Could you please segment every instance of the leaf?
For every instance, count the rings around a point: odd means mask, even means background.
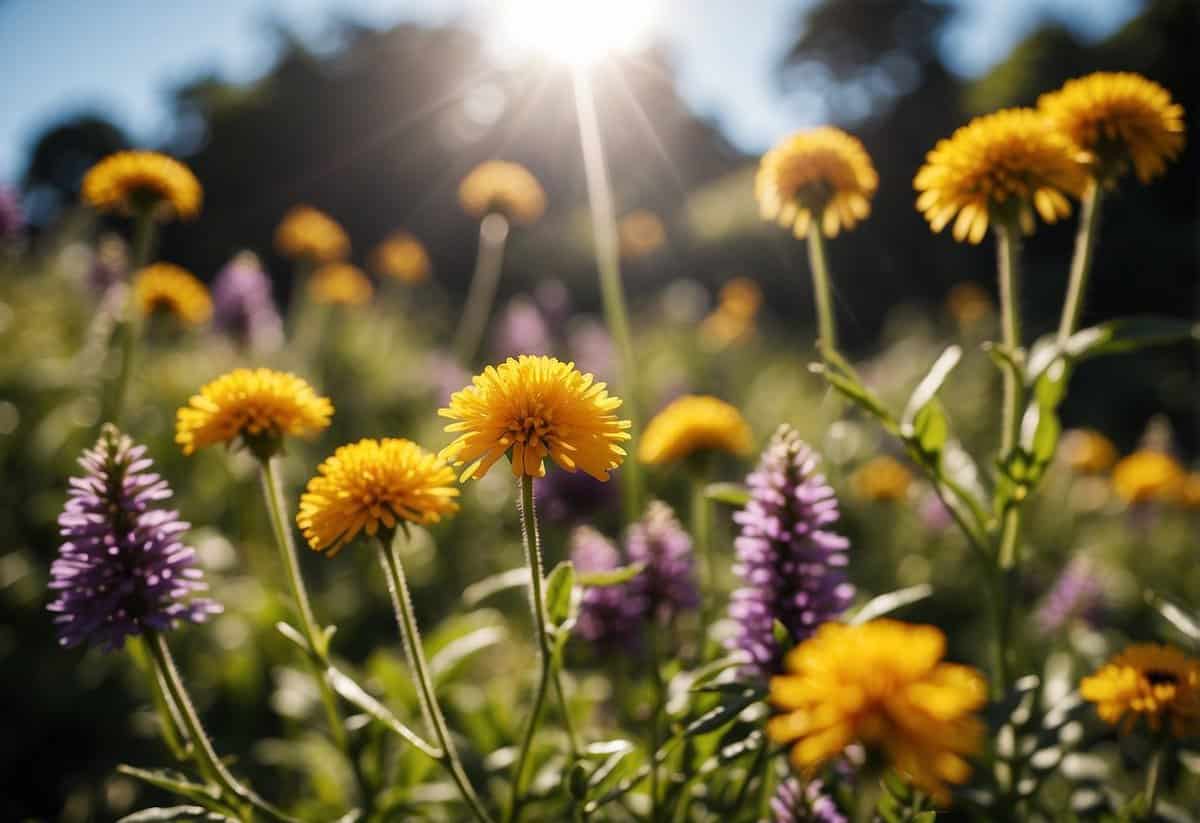
[[[745,709],[762,698],[762,691],[754,687],[744,687],[737,692],[723,696],[722,701],[712,709],[706,712],[686,726],[683,732],[683,737],[695,737],[717,729],[732,721]]]
[[[889,592],[875,597],[869,601],[850,618],[848,622],[852,625],[859,625],[884,616],[904,607],[920,601],[931,596],[934,588],[928,584],[919,584],[914,586]]]
[[[917,415],[933,400],[950,373],[961,359],[963,352],[960,346],[950,345],[937,359],[911,395],[901,419],[901,430],[906,436],[910,436],[905,430],[911,431],[915,427]]]
[[[220,791],[215,787],[192,782],[180,773],[164,769],[149,770],[122,764],[116,768],[119,773],[135,778],[159,789],[203,805],[207,809],[224,814],[231,811],[221,800]]]
[[[589,587],[607,587],[621,585],[633,579],[645,569],[645,563],[634,563],[629,565],[618,567],[610,570],[578,573],[576,581],[580,586]]]
[[[1200,341],[1200,324],[1177,318],[1158,316],[1140,316],[1114,320],[1081,330],[1070,337],[1064,348],[1067,355],[1077,361],[1097,356],[1124,353],[1151,346],[1168,345],[1189,340]]]
[[[1061,425],[1053,407],[1046,407],[1035,400],[1026,410],[1021,422],[1020,433],[1020,447],[1029,461],[1025,478],[1031,482],[1036,482],[1044,469],[1052,460],[1061,432]]]
[[[528,586],[530,578],[529,571],[525,565],[501,573],[489,576],[466,587],[463,591],[462,598],[468,607],[474,607],[486,598],[505,590],[522,586]]]
[[[722,482],[718,483],[711,483],[706,486],[704,492],[706,499],[735,507],[743,507],[750,499],[750,493],[747,487],[742,484],[729,482]]]
[[[942,404],[935,398],[920,409],[911,424],[901,429],[901,435],[913,441],[926,461],[936,465],[940,454],[949,437],[949,426]]]
[[[572,616],[572,598],[575,581],[575,572],[573,564],[569,561],[561,561],[551,572],[546,581],[545,594],[545,606],[549,620],[556,627],[565,624]]]
[[[213,813],[201,806],[174,806],[172,807],[151,807],[125,816],[119,819],[117,823],[151,823],[155,821],[185,820],[194,821],[235,821],[235,818],[229,817],[223,814]]]
[[[430,660],[430,667],[436,681],[444,681],[464,661],[470,656],[503,640],[506,634],[504,626],[488,626],[476,630],[451,642],[438,651]]]
[[[1200,620],[1186,609],[1167,597],[1151,591],[1147,591],[1146,598],[1148,602],[1162,617],[1194,643],[1200,644]]]
[[[308,655],[312,655],[312,650],[307,640],[300,631],[290,624],[284,621],[278,621],[275,625],[276,630],[284,637],[295,644]]]
[[[635,753],[635,748],[631,744],[613,753],[593,771],[588,782],[589,788],[588,794],[593,796],[605,794],[616,783],[631,773],[636,766],[636,758],[630,757]]]
[[[877,397],[854,377],[849,377],[834,371],[824,364],[813,364],[809,366],[812,372],[820,375],[836,390],[853,403],[880,420],[885,429],[894,433],[897,428],[896,422]]]
[[[326,679],[336,692],[344,699],[367,713],[431,758],[441,760],[441,750],[428,743],[419,735],[404,724],[385,706],[369,694],[357,682],[331,665],[326,671]]]

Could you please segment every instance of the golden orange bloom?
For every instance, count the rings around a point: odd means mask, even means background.
[[[84,202],[100,211],[131,215],[147,210],[157,219],[163,221],[173,218],[191,219],[199,215],[203,194],[202,187],[190,169],[178,161],[161,153],[149,151],[121,151],[104,158],[90,168],[83,179],[81,193]]]
[[[1079,152],[1066,137],[1053,129],[1046,117],[1031,109],[1006,109],[975,119],[935,145],[915,177],[914,186],[920,193],[916,204],[935,232],[939,232],[954,219],[953,238],[975,244],[983,240],[990,222],[1017,220],[1024,231],[1032,233],[1034,209],[1048,224],[1070,214],[1069,196],[1079,196],[1087,180]]]
[[[342,447],[318,466],[318,474],[311,478],[301,498],[297,522],[309,546],[332,557],[361,533],[374,537],[383,529],[392,530],[402,521],[428,526],[457,511],[459,490],[453,486],[454,472],[442,458],[405,439],[386,438],[381,440],[367,439]]]
[[[1141,450],[1126,457],[1115,465],[1112,475],[1113,487],[1118,496],[1128,504],[1135,504],[1153,501],[1173,501],[1179,496],[1186,473],[1176,460],[1163,452],[1148,450]]]
[[[374,292],[374,288],[369,278],[357,267],[348,263],[337,262],[325,264],[315,271],[308,282],[308,293],[311,300],[319,304],[353,306],[364,305],[370,301]]]
[[[913,474],[906,466],[890,456],[883,455],[873,458],[858,469],[852,477],[852,484],[855,490],[860,496],[869,500],[882,501],[900,501],[905,499],[913,481]]]
[[[1118,454],[1112,442],[1100,432],[1090,429],[1073,429],[1064,433],[1059,448],[1061,457],[1071,469],[1082,474],[1101,474],[1111,469],[1116,462]]]
[[[1151,730],[1167,729],[1174,737],[1186,737],[1200,733],[1200,661],[1171,646],[1152,644],[1140,644],[1127,647],[1095,673],[1080,682],[1080,696],[1095,704],[1098,715],[1108,724],[1119,725],[1121,733],[1128,733],[1139,719],[1144,719]]]
[[[171,315],[187,328],[203,325],[212,315],[212,303],[207,287],[187,270],[171,263],[155,263],[140,270],[134,275],[133,284],[134,299],[144,317],[148,317],[160,312]]]
[[[658,215],[648,209],[635,209],[620,219],[618,227],[619,244],[622,257],[632,260],[644,257],[660,249],[666,243],[666,228]]]
[[[987,703],[986,683],[981,673],[971,667],[944,662],[945,637],[937,627],[879,619],[857,626],[827,622],[785,657],[785,673],[770,681],[770,701],[778,713],[768,721],[767,734],[777,744],[792,744],[790,760],[799,771],[810,774],[843,753],[855,741],[883,753],[894,768],[941,803],[949,800],[948,784],[962,784],[972,772],[966,758],[981,750],[985,728],[976,713]]]
[[[611,470],[618,468],[627,454],[620,444],[630,439],[630,421],[618,419],[615,413],[623,401],[607,393],[606,384],[576,370],[573,363],[564,363],[552,357],[523,355],[497,366],[489,366],[467,387],[451,396],[449,407],[440,409],[438,415],[457,421],[446,426],[445,431],[460,434],[441,453],[455,465],[467,464],[459,479],[482,478],[499,459],[509,453],[514,476],[544,477],[546,456],[568,471],[580,470],[600,480],[607,481]]]
[[[834,237],[843,229],[850,230],[870,213],[870,203],[878,186],[878,175],[866,150],[858,139],[837,128],[820,127],[792,135],[763,155],[755,181],[755,191],[763,219],[777,222],[783,227],[792,229],[797,237],[804,237],[813,223],[825,236]]]
[[[290,209],[276,228],[274,241],[276,249],[284,256],[295,259],[304,259],[317,264],[344,259],[350,253],[350,242],[346,233],[339,223],[324,212],[307,205],[299,205]]]
[[[946,308],[960,329],[964,331],[975,326],[993,311],[992,301],[987,291],[974,282],[967,281],[954,285],[946,296]]]
[[[430,276],[432,265],[426,249],[416,237],[407,232],[397,231],[390,235],[375,248],[371,256],[372,267],[377,273],[391,277],[407,284],[415,284],[427,280]]]
[[[286,436],[312,437],[329,426],[333,408],[329,399],[318,395],[308,383],[294,374],[262,368],[251,370],[240,367],[208,383],[177,412],[175,441],[188,456],[198,449],[218,443],[232,444],[240,438],[248,442],[276,441]]]
[[[638,459],[645,464],[657,464],[677,462],[699,452],[721,451],[739,455],[747,454],[752,448],[753,435],[748,423],[737,408],[715,397],[695,395],[686,395],[676,399],[656,415],[647,425],[639,444]]]
[[[476,217],[482,217],[493,212],[501,213],[513,224],[530,224],[536,222],[544,213],[546,206],[545,192],[535,176],[527,169],[518,163],[499,161],[487,161],[475,167],[460,183],[459,192],[460,203],[466,212]]]
[[[1099,178],[1106,183],[1113,183],[1132,166],[1139,180],[1145,184],[1164,172],[1168,161],[1175,159],[1183,149],[1185,128],[1183,107],[1174,102],[1166,89],[1138,74],[1127,72],[1099,72],[1068,81],[1060,90],[1040,96],[1037,106],[1056,128],[1089,155],[1089,164]]]

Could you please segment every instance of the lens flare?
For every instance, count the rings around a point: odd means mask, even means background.
[[[506,0],[500,4],[498,20],[493,28],[495,45],[500,54],[523,56],[533,53],[574,67],[585,67],[615,53],[628,52],[646,44],[656,21],[656,2],[651,0],[518,0]]]

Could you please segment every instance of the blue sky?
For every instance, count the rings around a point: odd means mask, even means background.
[[[71,112],[102,111],[139,140],[152,144],[168,124],[167,92],[174,85],[205,69],[235,81],[251,81],[268,66],[273,55],[264,22],[279,18],[319,46],[324,23],[331,12],[344,12],[368,23],[385,25],[403,20],[481,24],[503,0],[214,0],[179,2],[147,0],[0,0],[0,182],[14,180],[21,173],[29,143],[41,129]],[[657,4],[655,35],[666,41],[676,55],[682,94],[698,111],[715,116],[733,141],[750,150],[761,149],[789,130],[805,125],[801,111],[781,102],[771,74],[807,0],[643,0]],[[961,11],[943,46],[953,69],[968,75],[984,71],[1045,16],[1065,20],[1087,37],[1104,36],[1137,12],[1140,0],[948,0]]]

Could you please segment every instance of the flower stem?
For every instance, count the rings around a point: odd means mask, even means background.
[[[158,713],[164,739],[176,759],[181,762],[190,759],[192,752],[192,745],[178,707],[171,698],[159,667],[153,664],[142,638],[134,637],[129,642],[128,649],[137,664],[147,676],[151,685],[151,693]]]
[[[463,367],[470,368],[478,354],[492,310],[500,277],[504,253],[509,230],[508,218],[498,212],[489,212],[480,223],[478,253],[474,272],[469,288],[465,306],[454,342],[454,351]]]
[[[1092,179],[1082,197],[1080,218],[1075,240],[1075,247],[1071,265],[1067,295],[1064,302],[1057,340],[1061,346],[1077,330],[1082,312],[1085,291],[1093,260],[1102,198],[1102,188],[1097,180]]]
[[[118,371],[107,391],[100,422],[112,422],[119,426],[122,422],[126,398],[133,371],[137,345],[141,332],[140,310],[131,283],[125,283],[126,292],[123,313],[114,330],[110,342],[110,355],[115,354],[118,365]],[[151,209],[145,209],[138,214],[136,219],[131,270],[135,274],[148,264],[155,243],[156,225]]]
[[[419,701],[423,717],[441,750],[439,761],[447,771],[477,820],[483,823],[491,823],[491,819],[474,790],[461,763],[436,696],[433,681],[425,656],[404,571],[393,540],[389,542],[379,535],[377,542],[381,561],[398,624],[400,628],[407,660],[416,682]]]
[[[700,619],[700,654],[702,658],[707,645],[711,613],[710,604],[715,593],[714,564],[712,554],[711,538],[710,509],[706,493],[708,482],[708,470],[706,465],[695,469],[692,475],[692,489],[689,514],[695,553],[699,560],[700,567],[701,587],[699,615]]]
[[[836,351],[838,346],[835,317],[832,300],[831,281],[825,247],[825,241],[818,225],[811,225],[807,233],[807,244],[810,267],[813,281],[814,297],[817,313],[819,337],[819,342],[832,350]]]
[[[606,324],[617,350],[620,364],[619,383],[633,431],[640,431],[640,409],[636,385],[637,365],[621,275],[618,232],[613,193],[590,78],[584,69],[573,70],[573,85],[590,208],[594,243]],[[625,523],[632,523],[640,514],[643,485],[640,466],[636,460],[628,460],[620,473]]]
[[[1144,820],[1149,821],[1155,820],[1157,803],[1161,780],[1162,762],[1165,756],[1161,745],[1153,754],[1147,773],[1144,794]]]

